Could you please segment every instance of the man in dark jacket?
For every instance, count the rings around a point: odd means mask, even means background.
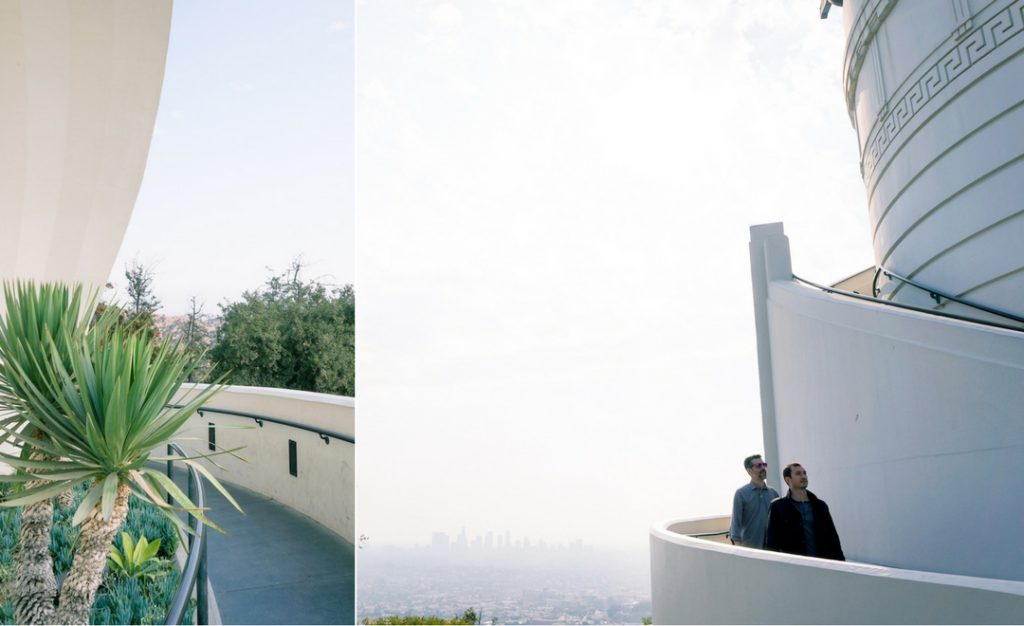
[[[807,490],[808,480],[806,470],[798,463],[791,463],[784,468],[783,477],[789,488],[787,496],[774,499],[770,505],[764,547],[770,550],[836,560],[845,560],[838,535],[826,503]]]

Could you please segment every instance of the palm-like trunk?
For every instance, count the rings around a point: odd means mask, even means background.
[[[54,602],[56,595],[56,585],[50,548],[53,517],[53,499],[46,499],[22,508],[16,575],[12,592],[15,604],[15,621],[20,624],[53,624],[55,616]],[[29,458],[33,460],[43,460],[48,458],[44,453],[32,452]],[[24,485],[28,489],[45,483],[45,481],[29,481]]]
[[[57,624],[88,624],[89,616],[96,592],[102,581],[111,545],[116,534],[120,529],[127,515],[130,490],[127,484],[119,484],[111,519],[107,522],[103,518],[99,502],[82,524],[77,547],[70,570],[61,590],[59,607],[57,611]]]
[[[75,499],[73,491],[70,489],[63,492],[57,497],[57,504],[60,509],[68,509],[75,505]]]

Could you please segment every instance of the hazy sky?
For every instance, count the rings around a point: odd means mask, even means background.
[[[728,513],[734,489],[747,480],[741,458],[762,449],[748,250],[749,225],[783,220],[790,239],[795,272],[821,282],[835,281],[873,264],[856,145],[840,86],[843,39],[840,10],[819,21],[816,2],[644,2],[375,0],[358,6],[357,75],[358,240],[358,527],[373,545],[429,543],[431,530],[474,535],[490,529],[557,542],[580,538],[589,543],[646,550],[649,525],[663,519]]]
[[[293,3],[274,0],[175,0],[164,84],[146,171],[136,206],[110,279],[123,295],[125,265],[135,259],[153,269],[155,290],[168,314],[185,312],[191,294],[206,302],[206,313],[218,313],[217,304],[260,286],[270,274],[267,266],[280,273],[299,255],[308,266],[307,277],[334,284],[354,282],[354,157],[354,8],[352,0],[305,0]]]

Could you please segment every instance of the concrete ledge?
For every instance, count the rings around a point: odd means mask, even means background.
[[[711,532],[728,528],[728,516],[656,523],[650,530],[653,618],[655,623],[862,623],[1018,623],[1024,613],[1024,582],[917,571],[853,562],[841,562],[756,550],[689,537],[677,531]]]

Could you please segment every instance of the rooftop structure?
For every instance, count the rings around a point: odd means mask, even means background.
[[[1024,285],[1022,149],[1018,138],[1024,136],[1024,1],[897,2],[893,0],[846,1],[841,11],[848,39],[843,72],[848,112],[857,135],[877,265],[833,287],[815,285],[795,277],[782,224],[752,226],[750,248],[758,349],[765,457],[773,472],[798,459],[811,474],[811,488],[828,500],[848,561],[844,563],[744,548],[713,541],[728,528],[729,517],[659,522],[651,530],[652,601],[654,623],[892,623],[1019,622],[1024,612],[1024,540],[1017,531],[1024,509],[1015,495],[1024,434],[1019,408],[1024,400]],[[768,482],[785,486],[779,473]]]

